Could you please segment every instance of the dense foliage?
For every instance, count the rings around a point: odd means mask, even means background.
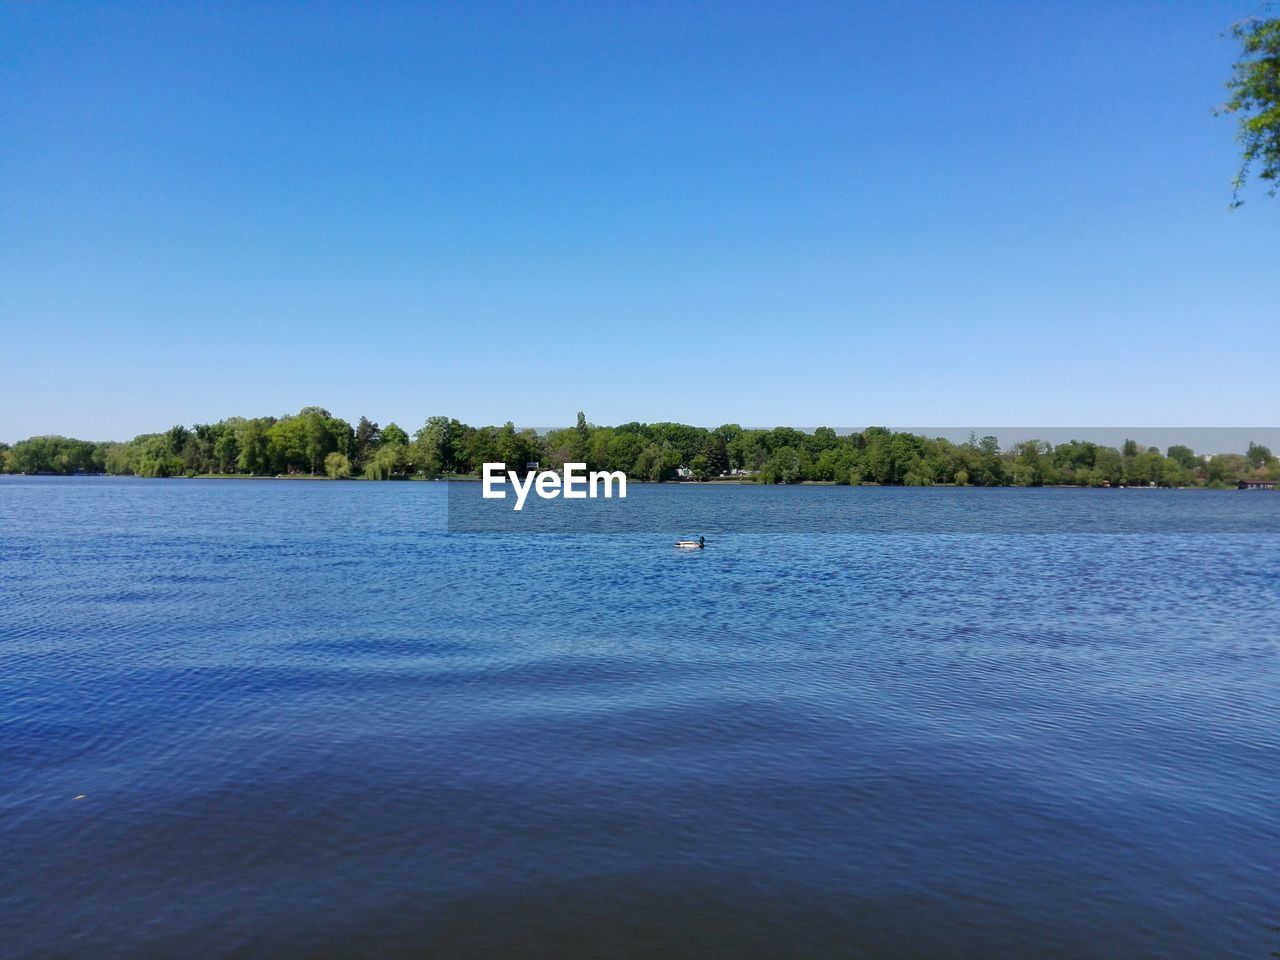
[[[0,450],[0,467],[10,473],[103,473],[157,477],[209,475],[362,477],[372,479],[474,475],[484,462],[501,462],[515,470],[533,462],[558,470],[565,462],[586,462],[589,469],[622,470],[632,479],[657,481],[737,478],[766,483],[828,482],[837,484],[958,485],[1232,485],[1242,478],[1280,478],[1280,462],[1267,448],[1251,444],[1246,455],[1225,454],[1203,457],[1183,445],[1161,451],[1129,440],[1119,449],[1076,440],[1053,446],[1030,439],[1002,451],[994,437],[972,437],[963,444],[875,427],[844,436],[825,426],[810,432],[784,427],[764,430],[725,425],[710,430],[678,423],[627,423],[612,427],[591,425],[581,413],[575,426],[542,434],[512,425],[473,427],[447,417],[431,417],[411,436],[394,422],[382,427],[362,417],[355,426],[319,407],[308,407],[293,416],[227,420],[138,436],[127,443],[97,443],[60,437],[34,437]]]
[[[1240,205],[1239,192],[1252,169],[1260,179],[1271,183],[1269,194],[1274,195],[1280,178],[1280,18],[1261,18],[1253,17],[1235,26],[1232,33],[1242,44],[1242,57],[1235,65],[1233,77],[1227,84],[1232,94],[1222,112],[1240,114],[1238,137],[1242,147],[1242,165],[1235,182],[1235,205]]]

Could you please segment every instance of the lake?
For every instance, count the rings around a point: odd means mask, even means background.
[[[4,477],[0,489],[0,951],[5,957],[914,958],[1269,957],[1280,935],[1280,495],[1231,491],[903,490],[635,485],[616,532],[455,533],[445,484]],[[708,549],[680,553],[671,539],[702,534]]]

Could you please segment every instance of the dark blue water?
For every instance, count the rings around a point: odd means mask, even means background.
[[[521,536],[445,534],[442,484],[0,479],[0,954],[9,957],[905,957],[1266,957],[1280,946],[1280,540],[1275,534],[720,536],[699,553],[675,552],[667,535]],[[681,534],[682,497],[709,494],[783,513],[801,498],[900,495],[901,491],[647,488],[640,496]],[[1198,511],[1273,510],[1270,494],[1133,492],[1156,497],[1189,530]],[[1027,491],[936,490],[931,497],[1017,496]]]

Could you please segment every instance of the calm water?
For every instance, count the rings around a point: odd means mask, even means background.
[[[1280,535],[722,535],[697,554],[673,551],[668,535],[522,536],[446,534],[443,485],[8,478],[0,481],[0,953],[7,957],[963,957],[1268,957],[1280,939]],[[713,495],[738,512],[746,498],[774,516],[863,495],[862,509],[898,509],[902,491],[647,488],[638,496],[679,534],[689,495]],[[1181,530],[1206,510],[1274,514],[1280,498],[1269,494],[1114,492],[1111,497],[1155,497]],[[1025,491],[933,491],[923,497],[999,496],[1015,512]],[[1088,492],[1039,491],[1069,512]]]

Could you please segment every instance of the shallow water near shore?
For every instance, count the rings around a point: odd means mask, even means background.
[[[690,495],[709,524],[720,496],[734,516],[758,503],[778,532],[718,534],[703,551],[680,552],[656,529],[609,535],[447,533],[445,484],[0,478],[0,953],[15,957],[976,957],[1267,957],[1280,942],[1280,534],[1186,533],[1224,510],[1270,523],[1280,496],[1229,491],[1155,495],[1171,529],[1117,535],[787,532],[786,511],[844,510],[849,488],[644,488],[645,504],[682,536]],[[1078,511],[1080,491],[1036,491],[1035,510]],[[982,491],[915,491],[915,495],[961,497]]]

